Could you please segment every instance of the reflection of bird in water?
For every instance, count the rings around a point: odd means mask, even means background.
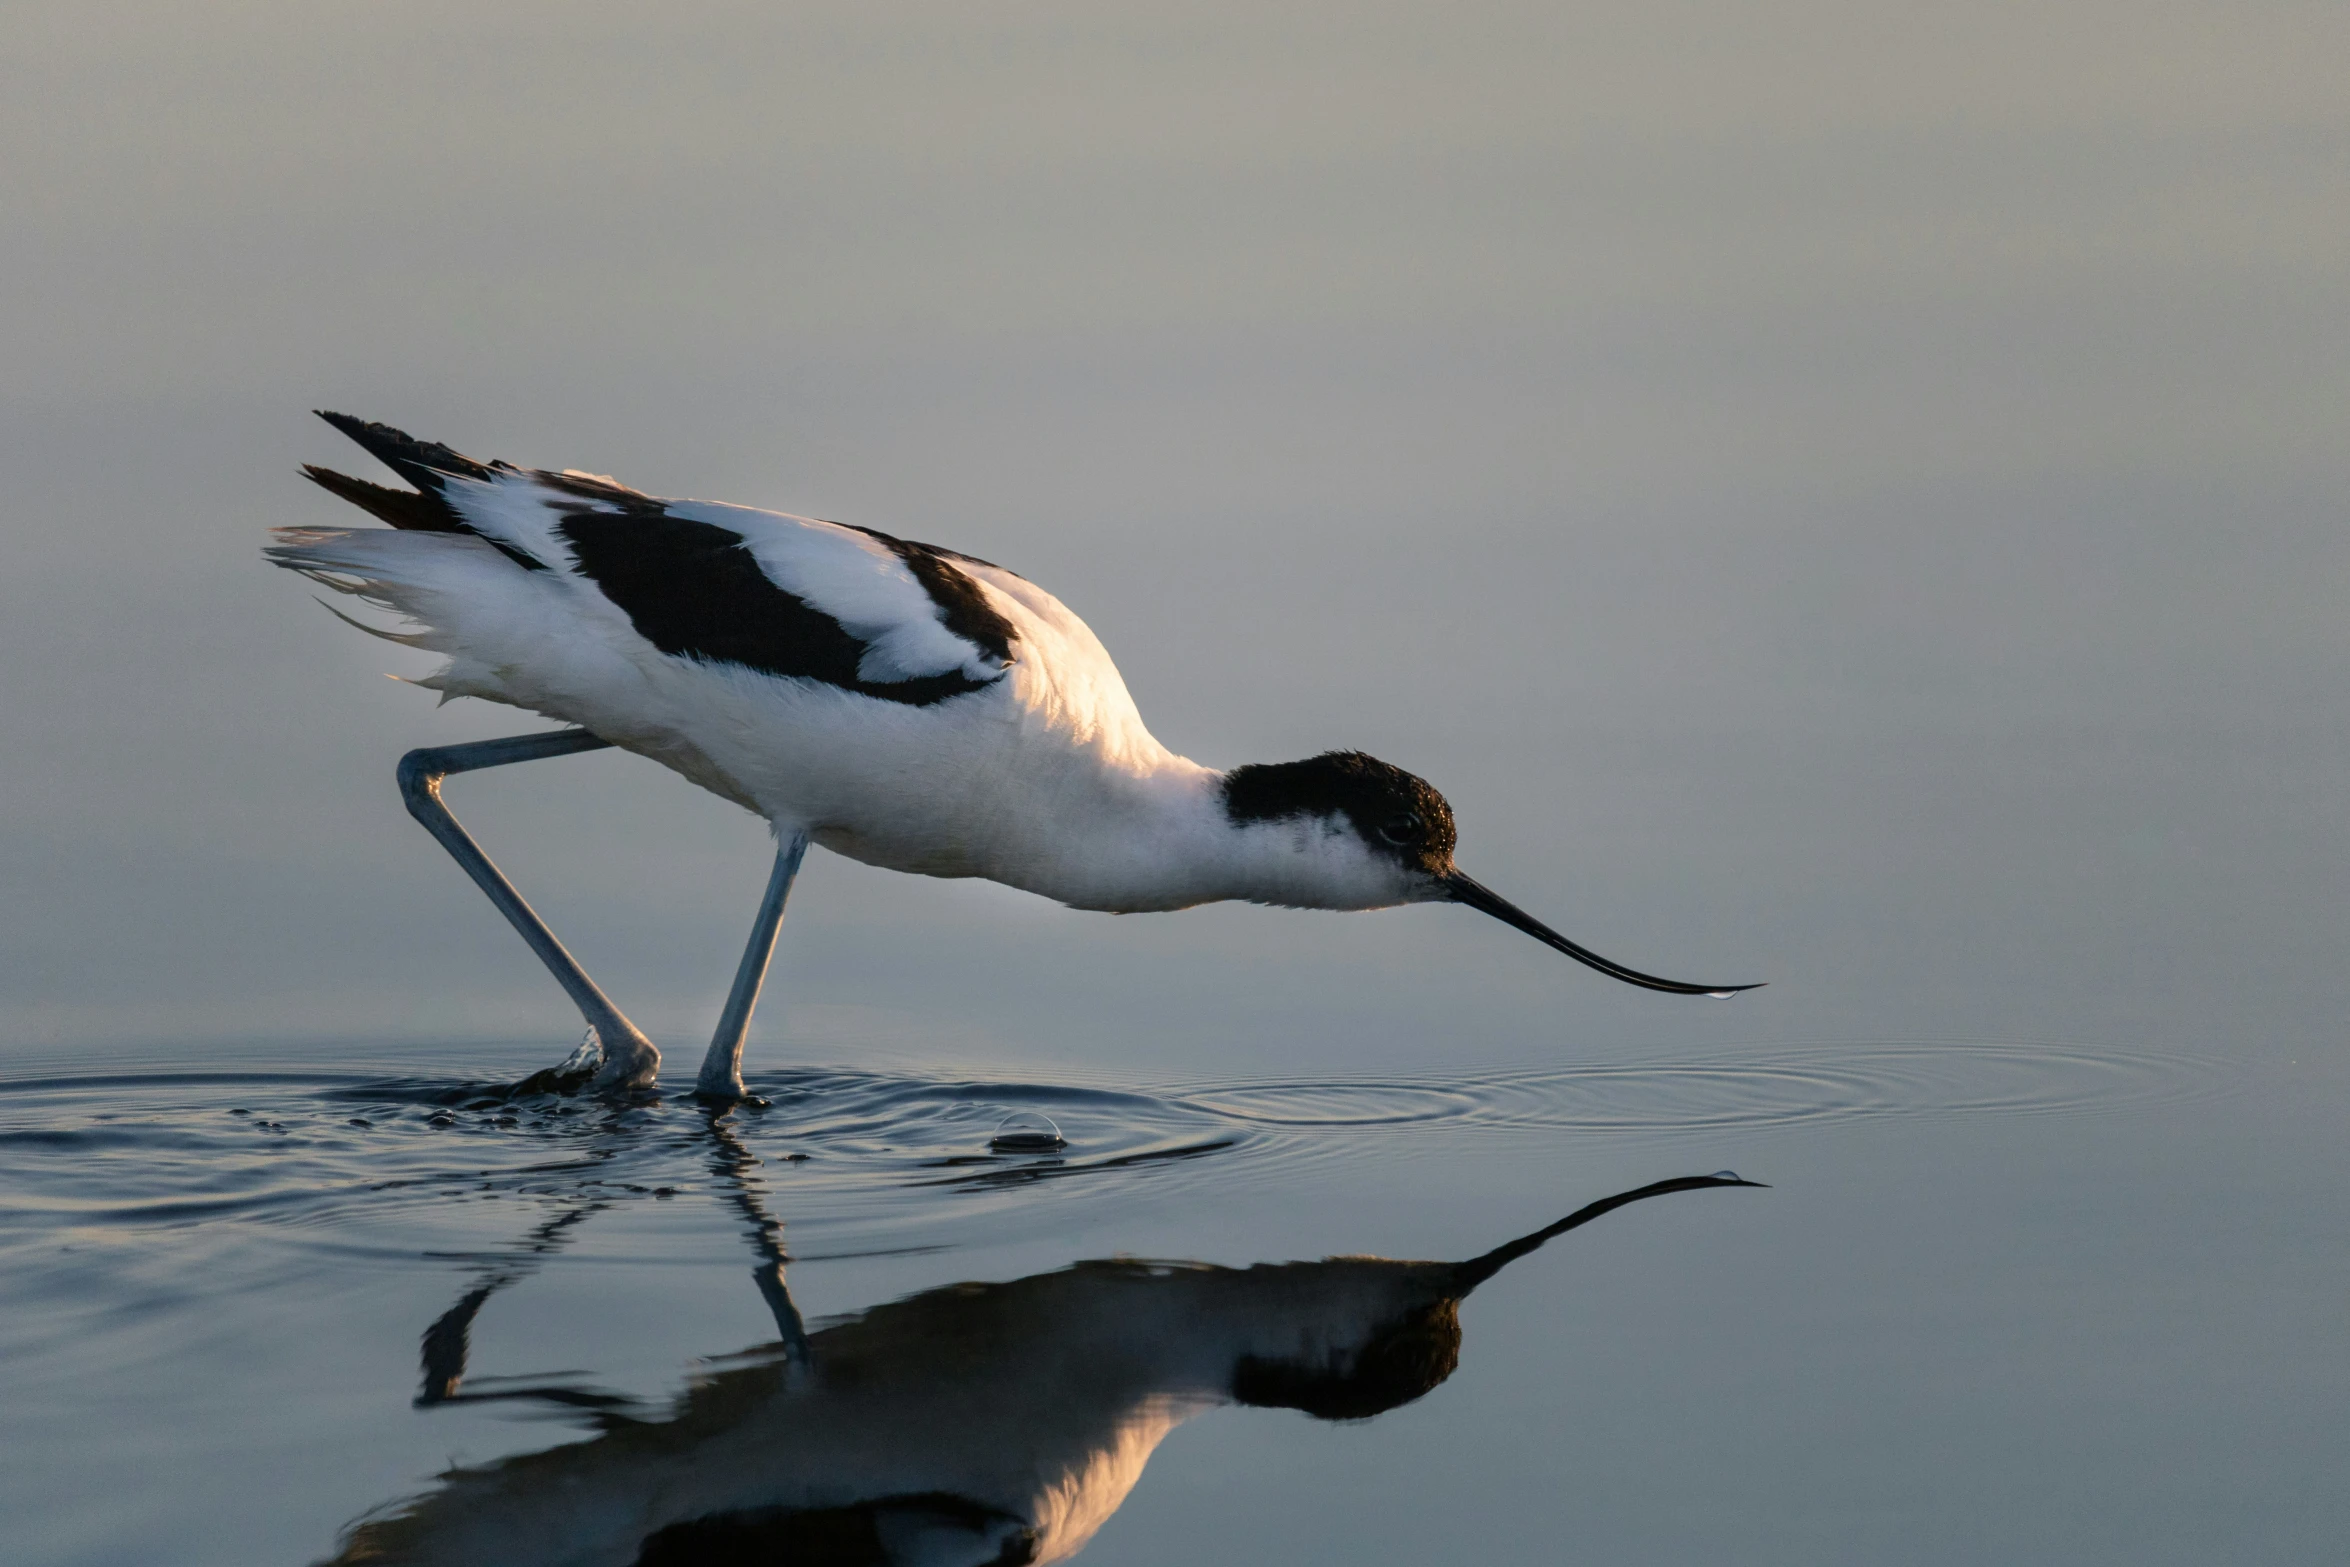
[[[1007,1283],[949,1285],[806,1334],[773,1272],[783,1349],[701,1381],[663,1421],[612,1420],[591,1440],[447,1474],[429,1495],[353,1529],[335,1562],[668,1567],[721,1563],[925,1564],[1044,1563],[1073,1556],[1124,1500],[1158,1443],[1180,1422],[1222,1403],[1291,1408],[1328,1420],[1365,1419],[1423,1396],[1453,1372],[1460,1347],[1459,1300],[1510,1262],[1611,1209],[1669,1192],[1748,1184],[1729,1174],[1668,1180],[1614,1196],[1465,1263],[1348,1257],[1237,1269],[1189,1262],[1096,1261]]]
[[[1657,990],[1710,994],[1745,988],[1677,983],[1626,969],[1572,943],[1458,870],[1450,805],[1419,777],[1356,751],[1222,772],[1172,753],[1149,733],[1104,646],[1059,600],[1011,571],[960,553],[852,526],[724,505],[655,499],[598,476],[485,464],[385,426],[325,415],[415,489],[391,489],[312,467],[316,482],[392,525],[390,529],[281,529],[270,555],[279,564],[411,618],[421,629],[393,638],[449,656],[424,685],[541,712],[583,730],[415,753],[402,772],[411,806],[524,933],[603,1038],[605,1087],[649,1084],[659,1053],[620,1016],[438,802],[443,774],[614,744],[647,756],[773,823],[783,850],[733,1000],[700,1079],[707,1094],[740,1097],[739,1044],[790,882],[808,841],[873,865],[941,877],[984,877],[1091,911],[1165,911],[1220,900],[1348,910],[1447,900],[1491,914],[1612,977]]]
[[[592,1199],[567,1204],[554,1217],[534,1227],[514,1251],[486,1267],[472,1288],[426,1330],[422,1340],[423,1385],[416,1399],[417,1408],[456,1402],[479,1402],[508,1397],[572,1403],[595,1408],[613,1400],[542,1387],[511,1394],[459,1392],[469,1353],[469,1336],[473,1321],[494,1294],[533,1272],[544,1259],[559,1250],[569,1231],[609,1203]]]

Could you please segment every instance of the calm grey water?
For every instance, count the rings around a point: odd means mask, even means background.
[[[0,1562],[143,1566],[328,1560],[353,1520],[539,1473],[616,1506],[640,1483],[599,1456],[716,1427],[850,1558],[892,1539],[1000,1555],[1007,1502],[954,1510],[1025,1454],[1115,1451],[1088,1562],[2336,1563],[2350,1534],[2350,1053],[2344,1049],[2349,747],[2350,7],[1461,1],[736,3],[0,4]],[[1341,918],[1232,907],[1120,920],[811,856],[749,1056],[775,1105],[715,1128],[678,1100],[626,1111],[489,1094],[562,1056],[571,1015],[507,930],[398,807],[397,755],[531,724],[402,686],[431,660],[350,633],[257,556],[266,528],[350,521],[297,467],[354,461],[314,406],[386,420],[479,455],[868,525],[998,560],[1049,587],[1099,631],[1161,738],[1215,767],[1359,746],[1431,779],[1459,812],[1464,869],[1620,962],[1768,988],[1724,1004],[1633,992],[1458,908]],[[758,825],[641,759],[605,753],[461,780],[457,808],[602,982],[667,1047],[706,1037],[772,852]],[[1439,1325],[1392,1267],[1249,1274],[1258,1263],[1471,1257],[1612,1193],[1729,1168],[1769,1189],[1677,1192],[1566,1233],[1460,1302],[1457,1368],[1424,1395],[1352,1424],[1315,1419],[1270,1335],[1379,1350],[1386,1397],[1441,1368]],[[986,1151],[1006,1113],[1058,1119],[1059,1161]]]
[[[437,1528],[349,1560],[731,1561],[707,1540],[644,1544],[679,1475],[745,1469],[735,1501],[797,1511],[839,1560],[993,1560],[1023,1504],[1028,1443],[1080,1484],[1088,1561],[2320,1562],[2350,1529],[2350,1406],[2339,1186],[2340,1071],[2232,1066],[2210,1055],[2019,1043],[1849,1044],[1608,1055],[1530,1070],[1203,1080],[987,1079],[835,1069],[753,1073],[770,1106],[714,1118],[681,1096],[626,1107],[498,1089],[548,1056],[519,1047],[106,1054],[15,1064],[0,1085],[0,1340],[8,1431],[0,1494],[15,1560],[68,1563],[321,1561],[353,1522],[419,1504]],[[1249,1274],[1107,1264],[1471,1258],[1612,1192],[1722,1167],[1769,1187],[1675,1193],[1613,1212],[1509,1266],[1461,1303],[1457,1371],[1390,1389],[1365,1420],[1227,1403],[1239,1355],[1392,1316],[1387,1277],[1246,1301],[1149,1293],[1248,1289]],[[990,1134],[1020,1111],[1052,1116],[1067,1148],[991,1155]],[[550,1449],[561,1462],[487,1482],[496,1460]],[[675,1425],[690,1388],[720,1412]],[[770,1412],[724,1419],[729,1391]]]

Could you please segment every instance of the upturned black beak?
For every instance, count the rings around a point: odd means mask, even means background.
[[[1750,1182],[1727,1170],[1710,1175],[1675,1178],[1657,1182],[1594,1202],[1547,1227],[1507,1243],[1475,1259],[1452,1265],[1452,1288],[1464,1295],[1511,1263],[1536,1250],[1550,1240],[1629,1204],[1677,1192],[1722,1187],[1748,1187],[1766,1189],[1763,1183]]]
[[[1679,982],[1644,974],[1615,963],[1572,942],[1467,875],[1455,871],[1444,879],[1450,899],[1495,917],[1596,970],[1630,984],[1667,993],[1724,997],[1762,985],[1711,985]]]

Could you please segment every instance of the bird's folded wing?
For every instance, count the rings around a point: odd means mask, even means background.
[[[1000,680],[1016,656],[1017,630],[956,553],[856,527],[715,503],[661,500],[598,475],[521,469],[502,462],[484,463],[386,426],[330,414],[325,417],[417,488],[411,494],[312,467],[316,482],[404,531],[469,535],[487,542],[522,571],[546,572],[619,608],[637,633],[662,654],[815,681],[893,702],[924,706]]]

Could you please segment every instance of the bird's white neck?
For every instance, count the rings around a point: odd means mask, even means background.
[[[1239,825],[1226,812],[1224,773],[1162,750],[1159,758],[1095,772],[1045,812],[1023,812],[1031,828],[982,874],[1054,898],[1073,907],[1114,912],[1165,911],[1224,899],[1306,908],[1371,909],[1412,901],[1418,891],[1397,863],[1371,852],[1348,825],[1313,815]]]

